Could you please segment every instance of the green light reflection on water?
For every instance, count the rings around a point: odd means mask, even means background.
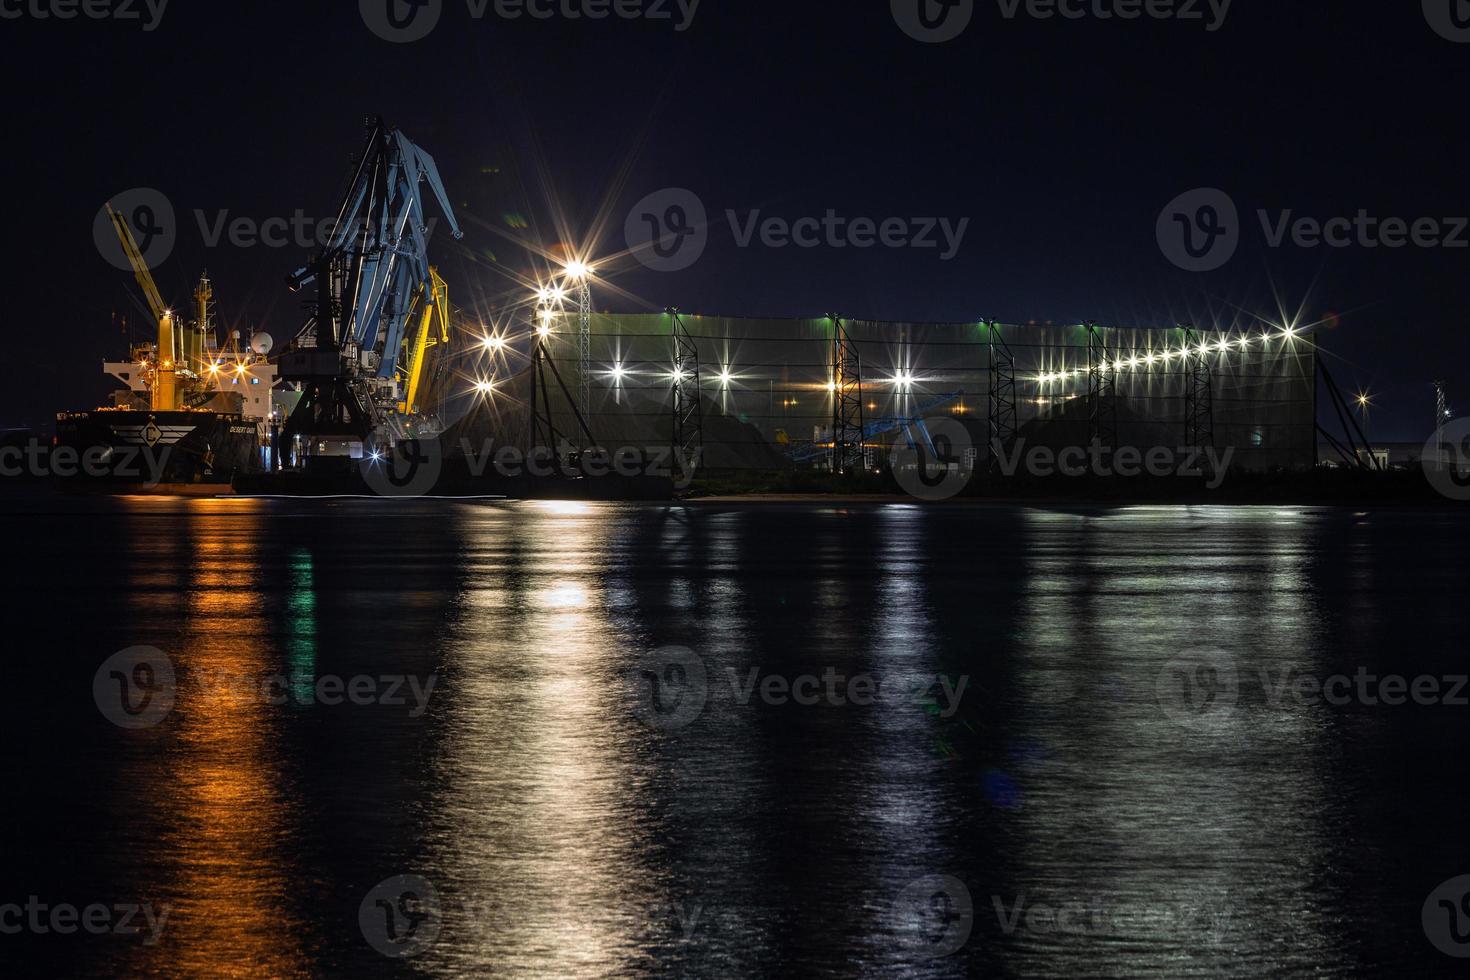
[[[306,549],[300,549],[292,555],[290,571],[291,587],[287,597],[289,632],[287,645],[290,685],[295,702],[300,705],[312,704],[315,684],[316,649],[316,608],[312,557]]]

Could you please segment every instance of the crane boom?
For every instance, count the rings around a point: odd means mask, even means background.
[[[156,320],[162,320],[169,312],[154,281],[126,220],[109,202],[107,206],[107,210],[121,241],[123,249],[133,270],[135,277]]]
[[[165,305],[126,220],[109,202],[107,206],[108,213],[116,229],[137,281],[157,322],[157,357],[150,374],[150,405],[156,411],[177,411],[181,406],[178,372],[184,365],[178,364],[179,352],[173,314]]]
[[[430,193],[437,202],[455,239],[463,237],[434,158],[397,130],[389,130],[379,118],[369,135],[365,151],[358,162],[332,232],[319,257],[287,278],[293,292],[317,281],[320,271],[339,261],[346,264],[339,297],[340,313],[329,322],[307,324],[317,332],[317,346],[355,343],[360,350],[378,355],[371,373],[379,379],[390,380],[397,377],[411,304],[418,290],[432,289],[427,254],[429,226],[425,217],[425,203]]]
[[[404,363],[400,366],[407,376],[404,398],[398,407],[401,414],[417,413],[419,396],[421,391],[428,351],[432,346],[449,342],[449,308],[448,287],[435,267],[430,266],[431,289],[421,288],[416,296],[415,305],[411,314],[409,331],[404,339]]]

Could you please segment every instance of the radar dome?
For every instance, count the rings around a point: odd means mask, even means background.
[[[263,332],[257,332],[251,336],[249,344],[251,350],[257,354],[263,356],[269,354],[273,346],[274,342],[270,334]]]

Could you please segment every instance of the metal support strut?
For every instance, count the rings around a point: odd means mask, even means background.
[[[579,358],[578,381],[578,407],[584,419],[591,419],[591,307],[592,303],[590,285],[586,276],[578,279],[575,294],[578,311],[578,348]],[[589,443],[581,448],[591,448]]]
[[[571,443],[555,425],[550,396],[550,386],[547,382],[546,368],[550,368],[554,380],[569,404],[578,426],[579,438],[585,440],[582,444],[591,447],[597,444],[585,417],[574,402],[560,373],[542,341],[537,340],[532,355],[531,387],[529,428],[526,452],[528,456],[543,447],[555,452],[557,445]]]
[[[1089,382],[1088,397],[1089,443],[1116,449],[1118,438],[1116,384],[1116,369],[1100,329],[1096,323],[1090,322],[1085,325],[1088,333]]]
[[[1185,397],[1185,446],[1194,449],[1206,450],[1214,446],[1215,440],[1213,417],[1213,373],[1207,359],[1205,345],[1199,340],[1192,325],[1185,324],[1180,328],[1184,331],[1185,369],[1186,374]]]
[[[671,447],[673,455],[671,467],[678,469],[683,476],[692,476],[703,453],[702,412],[700,390],[700,366],[698,349],[681,320],[678,310],[669,310],[672,320],[673,346],[674,361],[672,380],[672,414]]]
[[[1323,359],[1319,355],[1316,359],[1319,374],[1342,428],[1343,441],[1339,441],[1317,420],[1317,430],[1327,441],[1347,465],[1354,466],[1365,471],[1381,471],[1382,467],[1362,429],[1353,415]]]
[[[999,324],[989,320],[986,324],[988,335],[989,410],[988,416],[990,465],[994,467],[1011,449],[1018,435],[1018,419],[1014,356],[1001,334]]]
[[[834,326],[832,364],[833,426],[832,469],[837,475],[861,470],[865,464],[865,452],[863,441],[865,425],[860,355],[857,347],[850,339],[841,318],[835,315],[831,317]]]

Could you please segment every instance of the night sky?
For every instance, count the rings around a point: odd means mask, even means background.
[[[1320,341],[1343,388],[1373,392],[1372,437],[1409,442],[1427,437],[1436,376],[1465,404],[1467,248],[1268,247],[1256,210],[1310,217],[1436,218],[1449,235],[1470,209],[1463,187],[1469,138],[1455,105],[1470,76],[1470,48],[1436,34],[1419,3],[1236,0],[1218,31],[1201,21],[1006,18],[998,0],[978,0],[969,28],[949,43],[921,44],[900,30],[888,0],[703,0],[686,31],[675,0],[664,5],[673,20],[473,19],[464,0],[448,0],[434,32],[413,44],[376,38],[353,2],[275,4],[173,0],[153,31],[136,21],[35,18],[35,0],[2,0],[5,55],[9,295],[12,344],[0,393],[0,426],[47,427],[56,410],[95,406],[110,388],[99,362],[125,353],[114,313],[130,312],[138,340],[148,331],[133,281],[101,258],[92,225],[101,203],[132,187],[158,188],[177,211],[177,244],[155,274],[168,301],[181,305],[207,265],[225,322],[288,339],[304,317],[282,280],[306,257],[302,247],[206,245],[199,220],[333,214],[367,115],[383,115],[436,157],[466,234],[460,243],[438,234],[431,249],[460,307],[488,312],[519,295],[535,264],[516,236],[556,244],[558,213],[597,257],[627,250],[623,224],[634,201],[667,186],[696,192],[711,216],[708,250],[691,268],[661,274],[626,258],[599,267],[618,287],[597,292],[598,308],[632,312],[676,306],[688,312],[920,320],[1083,321],[1123,326],[1234,325],[1298,316],[1302,327],[1321,322]],[[957,256],[942,262],[939,249],[738,247],[725,210],[769,216],[970,219]],[[1240,248],[1223,268],[1201,274],[1178,269],[1160,249],[1155,224],[1167,202],[1199,186],[1224,189],[1240,209]]]

